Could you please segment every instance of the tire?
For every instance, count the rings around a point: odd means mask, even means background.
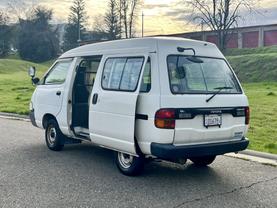
[[[137,157],[127,154],[119,152],[116,152],[115,155],[115,162],[117,167],[122,174],[129,176],[135,176],[141,174],[144,168],[144,157],[142,156]]]
[[[62,133],[59,127],[57,122],[53,119],[52,119],[50,120],[49,120],[46,126],[45,131],[45,138],[47,146],[50,150],[56,151],[60,151],[63,149],[64,145],[64,140],[65,136]]]
[[[209,156],[195,157],[189,159],[196,165],[199,166],[206,166],[211,164],[216,158],[216,156],[212,155],[213,156]]]

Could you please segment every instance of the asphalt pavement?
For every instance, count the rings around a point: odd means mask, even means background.
[[[223,156],[218,157],[211,166],[204,168],[195,167],[190,161],[185,166],[164,162],[152,162],[147,164],[143,175],[136,177],[128,177],[119,173],[114,163],[113,152],[89,144],[67,145],[62,152],[54,152],[47,149],[44,140],[44,131],[31,126],[30,122],[6,119],[0,118],[0,207],[83,207],[163,207],[167,208],[180,207],[258,207],[277,208],[277,167],[270,166],[244,160]]]

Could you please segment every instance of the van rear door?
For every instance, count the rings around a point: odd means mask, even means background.
[[[104,57],[100,67],[100,73],[98,73],[92,93],[89,115],[90,122],[89,123],[89,129],[92,142],[106,147],[131,154],[136,155],[135,143],[134,140],[136,105],[139,92],[139,88],[141,81],[141,75],[143,71],[147,56],[143,54],[135,54],[137,55],[115,56]]]
[[[167,109],[167,108],[174,109],[175,128],[174,145],[198,144],[203,143],[220,142],[234,140],[239,140],[246,134],[247,128],[246,114],[248,113],[248,104],[246,96],[244,95],[236,78],[230,67],[224,59],[178,55],[169,55],[166,59],[167,72],[169,91],[162,93],[161,100],[161,107]]]

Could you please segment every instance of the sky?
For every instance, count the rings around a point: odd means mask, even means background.
[[[138,12],[137,25],[136,30],[139,35],[141,31],[141,16],[142,10],[145,16],[144,19],[144,25],[145,35],[169,34],[187,32],[201,29],[190,21],[187,21],[191,18],[188,14],[188,8],[180,2],[183,0],[143,0],[144,2]],[[242,11],[242,15],[245,19],[240,22],[240,26],[245,26],[265,24],[272,24],[277,23],[277,0],[262,0],[255,6],[259,12],[258,14],[250,14],[246,11]],[[73,1],[74,0],[0,0],[0,8],[4,9],[8,5],[8,1],[14,5],[18,4],[33,5],[39,4],[47,7],[53,9],[54,13],[54,23],[66,23],[69,12],[69,8]],[[108,0],[86,0],[87,8],[87,13],[89,17],[87,28],[92,29],[95,24],[95,20],[99,19],[99,17],[105,14]]]

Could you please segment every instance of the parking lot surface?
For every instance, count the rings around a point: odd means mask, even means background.
[[[257,163],[224,156],[219,156],[211,166],[204,168],[195,167],[189,160],[185,166],[164,162],[152,162],[146,165],[143,175],[136,177],[128,177],[119,173],[113,161],[113,152],[89,144],[67,145],[62,152],[54,152],[47,149],[44,140],[44,131],[31,126],[30,122],[11,120],[0,118],[0,207],[123,207],[206,207],[268,207],[277,208],[277,168]]]

